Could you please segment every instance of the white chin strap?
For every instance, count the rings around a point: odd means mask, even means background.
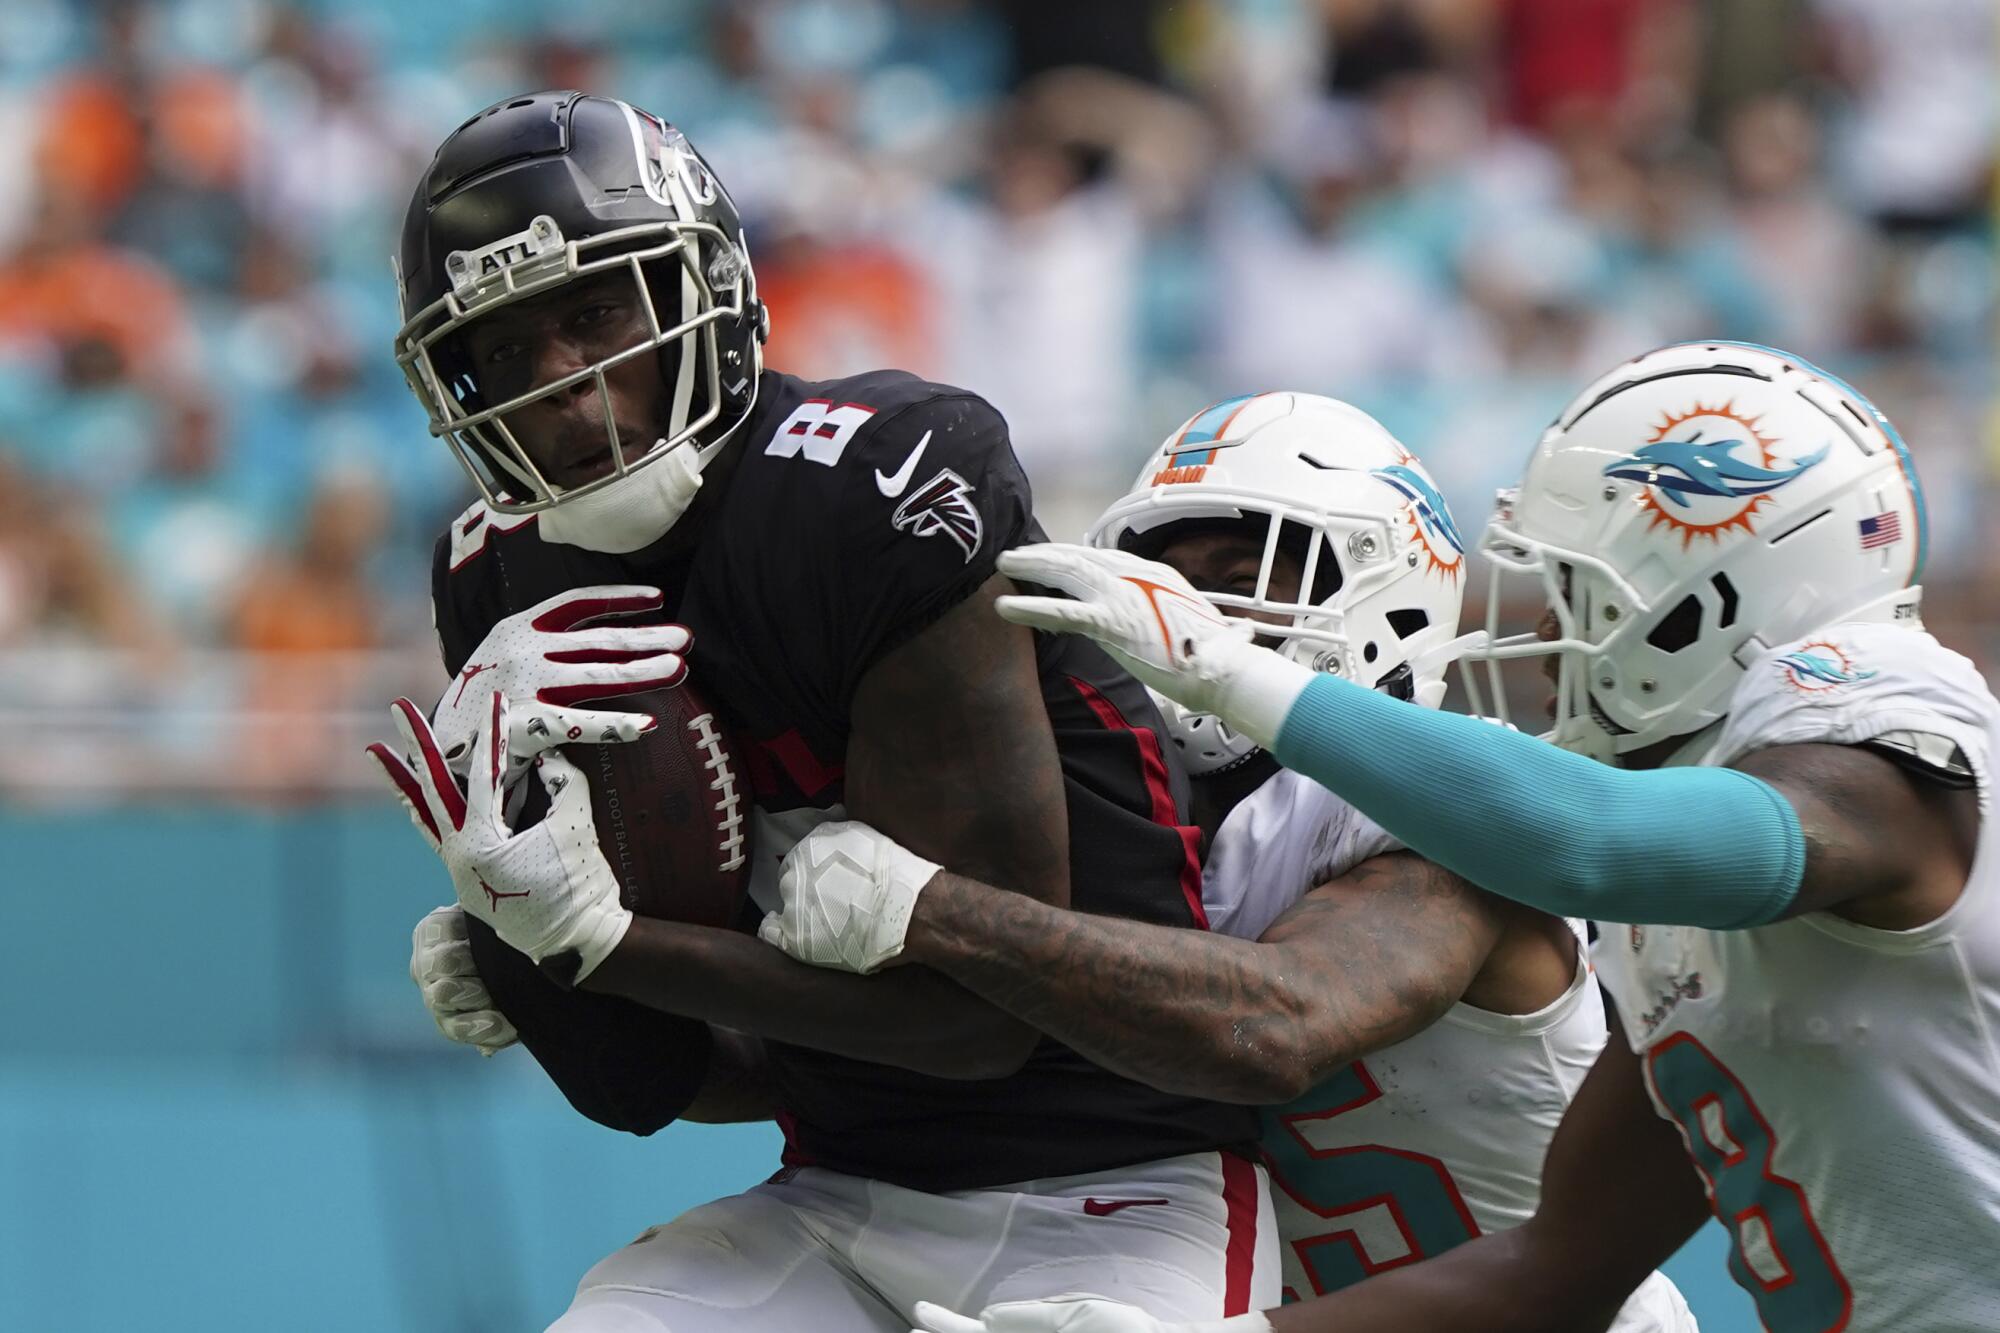
[[[1687,767],[1700,765],[1714,749],[1720,738],[1724,719],[1719,719],[1702,729],[1683,738],[1683,742],[1662,762],[1661,767]]]
[[[1452,665],[1459,664],[1462,676],[1470,673],[1462,661],[1466,654],[1484,649],[1490,637],[1485,630],[1475,630],[1416,654],[1409,662],[1415,684],[1412,701],[1420,706],[1433,709],[1441,707],[1448,690],[1448,671]]]
[[[607,554],[627,554],[650,545],[662,538],[687,510],[701,486],[700,451],[689,443],[649,459],[619,482],[549,507],[539,515],[538,530],[542,539]]]

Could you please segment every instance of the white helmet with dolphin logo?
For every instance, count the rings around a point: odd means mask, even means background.
[[[1503,492],[1480,545],[1490,564],[1488,643],[1465,658],[1484,661],[1497,715],[1508,721],[1500,661],[1553,654],[1559,660],[1553,741],[1607,761],[1674,737],[1692,737],[1720,719],[1745,668],[1761,652],[1840,622],[1917,620],[1927,527],[1923,496],[1907,448],[1885,417],[1846,382],[1778,349],[1728,341],[1672,345],[1631,361],[1593,384],[1568,405],[1538,443],[1518,488]],[[1557,621],[1557,638],[1497,634],[1504,576],[1535,575]],[[1468,668],[1476,710],[1483,701]]]
[[[1441,702],[1460,616],[1464,547],[1447,505],[1419,461],[1371,416],[1343,402],[1311,394],[1277,392],[1232,398],[1196,413],[1151,453],[1130,490],[1098,519],[1086,539],[1094,545],[1154,555],[1173,529],[1188,523],[1261,521],[1264,550],[1256,587],[1250,594],[1207,593],[1222,610],[1269,612],[1285,619],[1256,631],[1282,641],[1282,651],[1300,662],[1431,707]],[[1160,700],[1170,733],[1196,775],[1232,767],[1258,749],[1216,718]],[[1288,599],[1272,595],[1273,568],[1280,549],[1292,552],[1302,568],[1301,588]]]

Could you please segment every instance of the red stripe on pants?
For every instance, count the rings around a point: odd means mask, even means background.
[[[1182,844],[1181,888],[1197,929],[1210,929],[1202,897],[1202,876],[1199,853],[1200,828],[1179,823],[1169,775],[1160,747],[1160,737],[1151,729],[1132,726],[1110,699],[1081,678],[1070,676],[1071,683],[1107,730],[1131,733],[1138,745],[1142,766],[1142,776],[1150,798],[1152,822],[1176,832]]]
[[[1245,1158],[1229,1152],[1221,1152],[1221,1160],[1226,1227],[1224,1317],[1248,1313],[1257,1246],[1258,1182],[1256,1167]]]

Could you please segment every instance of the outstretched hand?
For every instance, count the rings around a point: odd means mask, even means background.
[[[1272,741],[1292,696],[1311,672],[1252,642],[1253,628],[1248,621],[1223,615],[1173,568],[1122,551],[1049,543],[1015,548],[999,556],[999,570],[1017,581],[1055,589],[1067,596],[1017,594],[998,597],[995,607],[1002,618],[1040,630],[1082,634],[1094,639],[1141,682],[1194,712],[1219,715],[1266,746]]]

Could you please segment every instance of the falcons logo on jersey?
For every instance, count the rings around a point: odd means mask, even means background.
[[[978,549],[983,535],[982,518],[970,498],[975,487],[950,469],[944,469],[911,493],[894,511],[891,524],[897,531],[907,530],[919,538],[942,533],[958,545],[968,564]]]

